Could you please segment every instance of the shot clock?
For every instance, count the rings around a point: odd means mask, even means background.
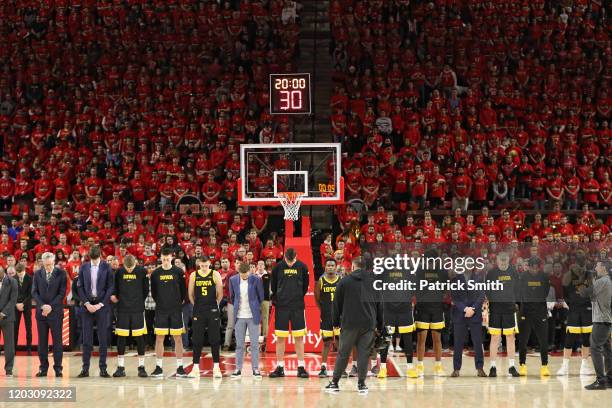
[[[310,73],[297,73],[293,74],[270,74],[270,114],[311,114],[311,98],[310,77]]]

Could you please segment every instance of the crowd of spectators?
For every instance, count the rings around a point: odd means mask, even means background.
[[[334,85],[331,122],[335,139],[342,142],[348,157],[343,163],[347,198],[361,198],[373,209],[379,203],[388,208],[447,208],[478,209],[484,206],[504,208],[519,200],[522,207],[549,210],[559,203],[564,209],[577,210],[587,203],[591,209],[608,209],[612,203],[610,176],[612,100],[609,93],[612,70],[609,11],[601,1],[531,1],[527,2],[464,0],[449,2],[394,0],[331,0],[330,21],[333,37]]]
[[[239,173],[238,146],[242,143],[286,142],[292,138],[292,123],[288,117],[269,115],[269,72],[293,72],[300,27],[295,1],[271,0],[35,1],[8,0],[0,3],[0,210],[5,216],[0,237],[0,264],[7,268],[21,262],[29,273],[40,266],[40,254],[51,250],[73,280],[92,243],[98,244],[117,268],[126,254],[133,254],[145,265],[156,264],[161,247],[171,247],[188,274],[195,269],[196,256],[208,256],[225,276],[234,270],[236,258],[254,264],[265,260],[269,265],[282,257],[282,238],[268,228],[268,214],[262,207],[248,211],[236,205],[236,182]],[[180,209],[183,202],[203,204]]]

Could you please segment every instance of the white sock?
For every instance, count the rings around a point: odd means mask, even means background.
[[[496,361],[492,360],[491,362],[490,360],[490,367],[492,368],[496,368]]]
[[[442,365],[441,361],[435,361],[434,366],[436,367],[440,367]]]
[[[298,367],[305,367],[305,363],[304,360],[298,360]]]
[[[417,364],[417,366],[423,367],[424,365],[423,361],[418,361]]]
[[[569,359],[567,358],[563,358],[562,362],[562,366],[565,367],[567,367],[569,364]]]
[[[118,356],[118,366],[120,367],[124,367],[124,356],[122,355],[123,356]]]
[[[321,369],[326,369],[326,363],[322,363],[321,365]]]
[[[508,359],[508,363],[509,367],[514,367],[515,365],[515,360],[513,359]]]
[[[139,356],[138,359],[138,363],[139,367],[144,367],[145,363],[145,358],[144,356],[142,357]]]
[[[381,363],[381,369],[386,369],[386,363]]]
[[[218,369],[219,367],[219,363],[214,363],[213,366],[214,369]]]
[[[163,365],[163,359],[156,359],[156,366],[160,367],[161,369]]]
[[[355,367],[356,369],[357,365],[357,364],[354,360],[352,363],[352,367]]]
[[[277,361],[277,366],[282,367],[284,367],[284,361],[279,361],[278,363]]]
[[[177,358],[176,361],[177,368],[181,367],[183,366],[183,362],[181,358]]]
[[[414,364],[412,363],[407,363],[407,368],[410,369],[414,369]]]

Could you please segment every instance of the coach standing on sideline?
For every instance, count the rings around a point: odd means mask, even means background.
[[[94,320],[96,322],[99,345],[99,358],[100,376],[106,378],[110,377],[107,371],[106,361],[108,336],[111,320],[110,298],[114,291],[113,282],[113,274],[110,265],[101,259],[100,246],[92,246],[89,251],[90,261],[81,265],[77,282],[77,288],[79,297],[84,304],[81,311],[82,325],[83,353],[82,359],[83,363],[82,370],[78,377],[80,378],[89,377],[90,359],[93,347]]]
[[[5,372],[7,377],[11,377],[12,373],[15,353],[14,326],[15,316],[15,307],[17,302],[18,288],[17,281],[6,274],[4,268],[0,267],[0,330],[2,334],[4,344],[5,360]]]
[[[32,297],[36,302],[36,314],[38,338],[38,352],[40,363],[40,367],[36,377],[46,377],[49,365],[48,356],[48,335],[50,330],[53,341],[53,353],[55,377],[62,377],[62,368],[63,348],[62,343],[63,301],[66,293],[67,275],[65,271],[55,266],[55,255],[50,252],[44,252],[41,258],[43,267],[34,273],[32,288]]]
[[[475,366],[478,377],[488,377],[483,369],[484,365],[484,356],[482,334],[482,307],[485,297],[484,291],[475,289],[471,290],[467,288],[467,283],[471,280],[479,283],[484,281],[484,277],[482,274],[474,273],[470,270],[466,270],[465,274],[457,274],[451,278],[451,282],[461,282],[465,289],[451,291],[452,303],[452,317],[454,332],[453,365],[453,371],[450,377],[459,377],[462,364],[462,360],[464,345],[468,331],[469,330],[473,345],[475,356]]]
[[[357,346],[358,368],[358,392],[364,394],[368,391],[365,381],[367,373],[370,350],[375,338],[375,330],[382,334],[383,328],[383,312],[381,303],[377,302],[372,291],[372,282],[364,269],[365,265],[362,257],[355,257],[352,262],[351,273],[341,279],[336,288],[334,306],[334,325],[341,327],[339,342],[339,348],[334,369],[333,378],[326,388],[327,392],[339,392],[338,383],[347,366],[349,357],[352,351],[353,347]]]
[[[584,387],[589,390],[600,390],[608,388],[612,388],[612,351],[610,341],[612,322],[612,312],[611,308],[612,290],[612,281],[610,275],[612,271],[612,267],[608,261],[597,261],[595,268],[596,276],[592,284],[580,291],[580,295],[586,297],[590,297],[592,302],[593,326],[590,339],[592,361],[597,377],[595,382]]]

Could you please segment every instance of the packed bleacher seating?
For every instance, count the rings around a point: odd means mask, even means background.
[[[524,209],[550,210],[557,204],[568,210],[581,209],[585,203],[592,209],[607,209],[612,203],[610,125],[612,104],[608,92],[612,67],[609,17],[601,1],[562,2],[549,1],[513,2],[457,1],[453,2],[353,0],[331,0],[330,21],[333,35],[334,83],[331,120],[334,136],[349,153],[349,159],[344,162],[347,198],[361,198],[372,209],[381,204],[388,209],[460,208],[468,209],[512,207],[517,200]]]
[[[292,124],[287,117],[268,115],[268,73],[291,71],[297,51],[298,21],[285,13],[286,0],[198,1],[9,1],[0,3],[0,59],[3,73],[0,82],[0,148],[1,152],[0,209],[6,217],[2,229],[1,257],[2,267],[24,262],[29,273],[40,265],[40,254],[48,250],[57,254],[59,265],[65,267],[73,279],[91,244],[100,243],[104,256],[115,257],[115,267],[130,252],[144,263],[156,263],[160,248],[170,245],[189,272],[195,268],[194,257],[202,254],[211,257],[221,271],[221,258],[228,258],[232,266],[238,249],[257,261],[266,257],[274,261],[282,255],[282,236],[265,231],[268,214],[262,210],[247,213],[236,205],[236,180],[240,170],[236,153],[241,142],[284,142],[292,138]],[[178,204],[203,203],[184,212]]]

